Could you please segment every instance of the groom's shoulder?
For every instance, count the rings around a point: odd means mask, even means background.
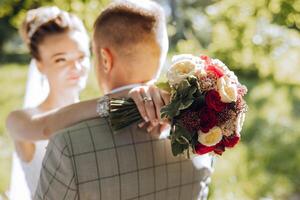
[[[80,136],[84,132],[87,130],[92,130],[96,127],[100,128],[109,129],[110,126],[109,121],[107,118],[98,117],[96,118],[90,119],[79,122],[68,127],[59,131],[58,131],[56,135],[66,134],[74,136]]]
[[[109,119],[107,118],[97,117],[95,118],[94,118],[82,121],[72,125],[62,130],[61,129],[61,133],[67,133],[72,134],[80,132],[83,130],[90,129],[96,127],[102,127],[106,129],[109,127],[110,127]]]
[[[59,145],[61,149],[66,148],[66,146],[71,155],[78,155],[83,153],[86,154],[90,152],[98,151],[103,150],[108,150],[113,148],[117,148],[122,146],[126,146],[135,143],[146,142],[151,140],[150,136],[144,128],[142,129],[139,128],[136,123],[128,126],[118,131],[113,131],[110,125],[108,118],[101,118],[96,118],[80,122],[58,132],[51,140],[53,142]]]
[[[68,146],[72,148],[72,149],[76,149],[80,148],[81,149],[86,146],[92,146],[94,141],[97,141],[102,139],[98,137],[101,135],[111,134],[111,130],[108,119],[106,118],[97,117],[97,118],[90,119],[88,120],[82,121],[64,129],[57,132],[54,137],[52,137],[50,141],[51,141],[58,144],[64,143],[63,147],[64,146]]]

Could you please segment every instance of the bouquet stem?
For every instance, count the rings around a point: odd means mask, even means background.
[[[111,99],[110,102],[110,121],[112,126],[112,130],[117,131],[123,128],[124,128],[133,123],[138,122],[143,120],[141,115],[140,114],[136,105],[133,100],[134,99],[128,98],[125,98],[121,99]]]

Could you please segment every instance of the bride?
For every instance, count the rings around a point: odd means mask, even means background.
[[[42,162],[49,137],[56,131],[71,125],[79,121],[98,116],[96,109],[98,99],[94,99],[79,103],[79,92],[85,88],[88,72],[90,67],[89,52],[89,40],[88,35],[81,20],[75,16],[56,7],[43,7],[28,11],[21,28],[21,35],[29,49],[32,57],[24,102],[24,109],[11,112],[8,117],[6,125],[15,145],[15,152],[13,155],[13,166],[10,193],[10,199],[14,200],[19,199],[27,200],[31,198],[35,191],[39,177]],[[141,123],[139,126],[146,126],[149,133],[156,126],[163,123],[160,118],[159,109],[169,101],[169,95],[153,86],[132,85],[127,88],[133,88],[129,93],[136,103],[141,114],[146,122]],[[142,100],[146,96],[153,99],[152,104],[146,103]]]

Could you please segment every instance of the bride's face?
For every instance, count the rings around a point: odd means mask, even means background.
[[[85,87],[89,69],[90,68],[89,47],[89,42],[87,36],[80,32],[76,31],[68,31],[70,32],[61,33],[49,36],[46,37],[43,41],[38,47],[40,58],[38,62],[37,61],[39,70],[47,77],[51,90],[59,89],[60,90],[74,90],[74,89],[79,91]]]

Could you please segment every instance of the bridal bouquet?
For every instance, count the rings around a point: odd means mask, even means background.
[[[189,158],[190,153],[201,155],[211,152],[220,155],[228,148],[234,147],[240,141],[240,134],[247,109],[247,105],[243,98],[247,92],[247,88],[239,83],[238,79],[234,73],[228,69],[228,67],[218,59],[213,59],[207,56],[201,56],[199,57],[187,54],[174,56],[172,60],[172,64],[167,73],[167,82],[158,84],[159,87],[168,88],[171,95],[171,99],[170,103],[161,109],[161,117],[170,119],[171,125],[169,137],[171,141],[173,156],[186,152]],[[141,120],[141,117],[132,99],[114,99],[110,101],[110,118],[113,129],[117,130],[127,126],[134,122]]]

